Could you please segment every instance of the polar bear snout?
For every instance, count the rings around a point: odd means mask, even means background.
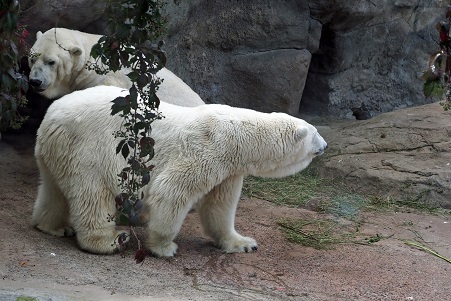
[[[38,79],[30,78],[29,83],[35,91],[38,91],[42,90],[44,89],[40,88],[42,84],[42,81]]]
[[[322,136],[317,133],[315,136],[313,145],[316,145],[317,147],[316,151],[313,153],[317,156],[319,156],[323,154],[327,148],[328,147],[327,143],[323,138]]]
[[[324,153],[328,146],[327,147],[327,142],[324,147],[320,148],[316,153],[315,151],[315,155],[319,156],[323,154]]]

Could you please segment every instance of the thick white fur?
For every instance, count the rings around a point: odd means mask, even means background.
[[[31,50],[32,55],[29,60],[31,70],[30,75],[30,80],[39,80],[42,82],[40,86],[34,88],[42,95],[50,99],[58,98],[74,91],[100,85],[108,85],[121,87],[129,89],[132,84],[126,75],[126,71],[111,72],[105,75],[100,75],[93,71],[85,68],[88,61],[94,60],[90,57],[90,52],[93,45],[97,43],[101,36],[63,28],[52,28],[44,33],[38,32],[36,36],[36,41]],[[163,79],[163,83],[159,87],[157,94],[161,99],[166,99],[167,102],[182,106],[196,106],[204,103],[197,93],[196,93],[185,83],[178,77],[168,69],[164,68],[157,73],[157,76]]]
[[[235,213],[240,195],[244,176],[249,175],[272,177],[281,177],[293,174],[305,168],[315,156],[323,152],[327,144],[311,124],[283,113],[264,113],[221,105],[205,105],[189,108],[176,106],[162,102],[160,108],[165,118],[152,123],[152,136],[156,141],[154,158],[150,163],[156,166],[151,175],[151,181],[144,189],[144,203],[149,210],[148,235],[145,246],[158,256],[173,256],[178,248],[173,241],[190,209],[196,207],[205,231],[224,252],[245,252],[257,249],[257,242],[252,238],[242,236],[235,231],[234,224]],[[93,253],[110,253],[114,251],[113,241],[120,232],[115,229],[114,222],[107,222],[107,215],[115,212],[114,196],[119,193],[117,175],[125,165],[123,157],[114,153],[118,142],[111,134],[120,128],[122,119],[110,114],[111,100],[128,92],[123,89],[109,86],[99,86],[70,94],[54,102],[50,107],[38,131],[35,154],[41,175],[41,181],[33,214],[33,224],[45,232],[59,236],[73,234],[71,229],[75,230],[80,247]]]

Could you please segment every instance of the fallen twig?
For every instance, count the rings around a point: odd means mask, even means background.
[[[427,252],[431,254],[448,262],[449,263],[451,263],[451,259],[449,259],[441,255],[435,251],[427,247],[414,242],[408,241],[404,241],[404,243],[410,246],[416,247]]]

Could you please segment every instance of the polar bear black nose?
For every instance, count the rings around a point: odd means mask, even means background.
[[[39,87],[42,83],[42,81],[37,79],[31,79],[30,78],[29,83],[32,87]]]
[[[319,149],[315,154],[315,155],[319,155],[318,156],[323,154],[327,148],[328,146],[326,143],[324,147]]]

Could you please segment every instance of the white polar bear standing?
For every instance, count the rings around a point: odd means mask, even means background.
[[[258,249],[254,238],[242,236],[236,232],[234,225],[235,213],[240,196],[244,176],[283,177],[296,173],[307,167],[314,157],[323,153],[327,145],[314,126],[302,120],[283,113],[262,113],[247,109],[235,108],[224,105],[205,105],[187,108],[161,102],[160,109],[165,117],[152,123],[152,136],[155,140],[155,157],[148,163],[155,165],[149,184],[143,188],[144,197],[143,201],[148,210],[149,217],[146,247],[157,256],[174,256],[178,246],[173,242],[191,208],[197,208],[205,233],[225,252],[246,252]],[[127,163],[122,156],[115,153],[118,140],[111,134],[121,128],[122,118],[110,115],[111,100],[129,93],[124,89],[108,86],[98,86],[70,94],[54,102],[50,107],[38,131],[35,152],[41,179],[33,214],[33,224],[43,231],[57,236],[72,235],[74,229],[80,248],[95,253],[113,253],[117,248],[115,240],[124,230],[116,230],[114,222],[107,222],[107,215],[115,212],[115,197],[119,192],[117,175]]]
[[[56,99],[77,90],[81,90],[98,85],[109,85],[130,89],[131,83],[125,72],[110,72],[105,75],[99,75],[95,71],[86,69],[86,64],[94,59],[90,56],[91,47],[99,40],[101,36],[63,28],[52,28],[44,33],[38,32],[36,36],[36,41],[30,50],[29,64],[31,69],[29,79],[29,83],[35,91],[50,99]],[[205,104],[200,97],[183,81],[168,69],[163,68],[156,75],[164,81],[160,85],[157,94],[159,98],[164,99],[171,103],[182,106],[195,106]]]

